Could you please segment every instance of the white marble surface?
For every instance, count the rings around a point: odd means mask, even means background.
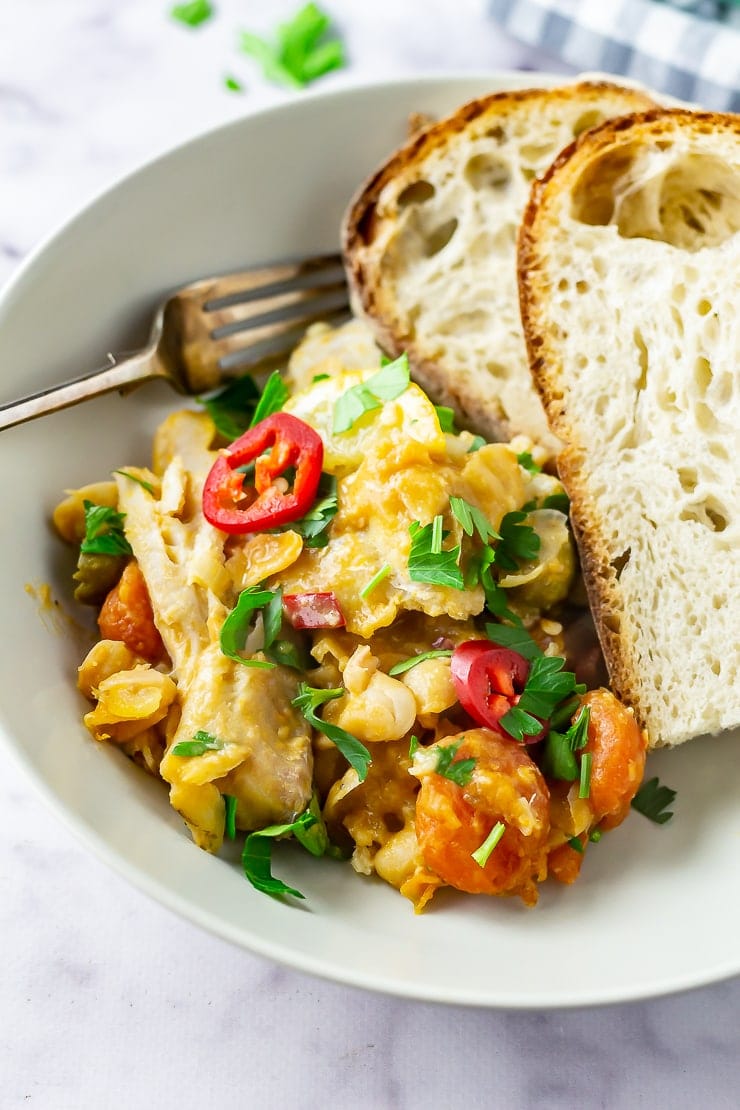
[[[368,1107],[618,1108],[709,1105],[715,1110],[738,1106],[740,980],[669,999],[592,1011],[519,1014],[444,1008],[367,995],[276,967],[200,932],[149,901],[87,854],[41,805],[32,788],[10,764],[0,778],[0,935],[4,960],[0,998],[0,1106],[71,1110],[134,1107]],[[202,128],[284,95],[269,87],[233,50],[234,27],[267,28],[294,8],[294,2],[220,0],[218,21],[195,33],[171,24],[161,0],[0,0],[0,281],[59,222],[97,190],[160,149]],[[337,17],[352,56],[349,70],[325,79],[335,83],[407,71],[548,64],[500,36],[478,0],[372,0],[336,0],[326,5]],[[227,72],[245,79],[246,95],[228,94],[221,81]]]

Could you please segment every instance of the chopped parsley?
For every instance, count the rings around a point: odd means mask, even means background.
[[[659,782],[659,778],[655,777],[644,782],[632,800],[631,806],[650,820],[659,824],[664,824],[673,816],[673,812],[668,809],[677,797],[677,792]]]
[[[422,653],[409,658],[392,666],[388,672],[391,677],[408,671],[420,663],[426,660],[452,656],[452,649],[434,649]]]
[[[545,497],[542,503],[542,507],[557,510],[568,516],[570,509],[570,500],[566,492],[563,491],[558,493],[552,494]]]
[[[379,371],[363,382],[352,387],[339,397],[334,406],[333,429],[334,435],[349,431],[364,414],[379,409],[383,402],[396,399],[408,388],[410,381],[410,373],[408,359],[404,352],[398,359],[384,364]]]
[[[88,500],[83,500],[85,535],[80,548],[81,553],[120,556],[132,554],[132,549],[124,534],[123,527],[125,515],[110,507],[95,504]]]
[[[224,747],[224,741],[203,730],[197,730],[191,741],[179,741],[171,750],[172,754],[182,757],[198,757],[209,751],[221,751]]]
[[[248,429],[259,398],[259,391],[251,374],[246,374],[235,379],[210,397],[197,397],[198,402],[204,406],[220,435],[230,442],[238,438]]]
[[[270,42],[250,32],[242,32],[240,40],[241,50],[255,59],[262,68],[264,75],[270,80],[289,87],[300,88],[328,72],[341,67],[346,63],[342,41],[337,38],[326,38],[330,23],[330,18],[313,3],[308,3],[296,13],[292,19],[278,26],[275,43]]]
[[[565,659],[540,655],[532,659],[524,689],[516,706],[509,710],[501,719],[500,724],[514,739],[522,742],[525,736],[533,736],[541,729],[543,721],[550,720],[561,702],[577,694],[585,693],[585,685],[577,683],[574,673],[563,670]]]
[[[578,763],[575,756],[565,735],[551,728],[544,742],[542,757],[542,770],[546,777],[563,781],[571,782],[578,778],[579,772]]]
[[[370,580],[363,588],[360,592],[360,597],[364,599],[368,597],[371,592],[383,581],[389,576],[392,570],[391,566],[386,563]]]
[[[326,373],[320,373],[314,375],[312,379],[312,384],[316,384],[322,381],[330,379],[330,375]]]
[[[540,549],[541,543],[539,535],[530,525],[524,524],[527,514],[522,511],[514,511],[506,514],[499,525],[500,540],[495,549],[496,555],[496,564],[506,570],[511,571],[518,570],[520,562],[528,562],[535,559]]]
[[[231,75],[226,75],[224,78],[224,84],[227,89],[234,92],[243,92],[243,86],[240,81]]]
[[[127,471],[119,469],[112,472],[126,477],[144,489],[150,494],[154,495],[154,488],[150,483]]]
[[[504,835],[505,827],[502,821],[498,821],[492,828],[490,832],[484,841],[477,850],[471,853],[472,857],[481,868],[484,868],[494,849]]]
[[[462,739],[461,741],[437,748],[437,763],[434,769],[437,774],[448,779],[460,787],[466,786],[470,782],[476,762],[475,758],[470,758],[459,760],[453,762],[454,758],[462,744]]]
[[[440,546],[448,534],[441,531],[442,518],[438,516],[434,522],[423,526],[417,521],[412,523],[409,528],[411,540],[408,562],[409,577],[414,581],[449,587],[461,590],[466,588],[458,563],[460,555],[460,545],[448,551],[442,550]]]
[[[368,749],[355,737],[339,726],[318,717],[315,711],[324,703],[344,695],[346,691],[342,688],[325,690],[313,688],[301,681],[298,695],[290,703],[300,709],[305,719],[315,728],[329,738],[358,774],[359,781],[364,781],[371,759]]]
[[[578,853],[583,854],[584,850],[584,846],[582,840],[578,837],[573,837],[568,840],[569,846]]]
[[[517,463],[532,474],[536,474],[542,472],[542,467],[534,461],[530,452],[526,451],[518,454],[517,457]]]
[[[189,0],[189,2],[177,4],[171,8],[170,14],[173,19],[192,28],[197,27],[211,19],[215,11],[209,0]]]
[[[460,497],[452,496],[450,500],[451,511],[460,524],[466,535],[472,537],[476,532],[483,544],[487,544],[490,539],[501,539],[499,535],[493,528],[483,513],[476,507]]]
[[[225,807],[225,834],[228,839],[235,840],[236,832],[236,821],[237,801],[236,797],[229,795],[223,795]]]
[[[459,434],[454,421],[455,414],[453,409],[447,406],[439,405],[434,406],[441,429],[443,433],[455,435]]]

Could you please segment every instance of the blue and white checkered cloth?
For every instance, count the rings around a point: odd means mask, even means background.
[[[626,76],[662,93],[714,110],[740,112],[740,32],[735,5],[713,4],[720,18],[724,12],[728,22],[711,19],[652,0],[489,0],[489,12],[507,33],[531,46],[537,47],[580,70],[597,70]]]

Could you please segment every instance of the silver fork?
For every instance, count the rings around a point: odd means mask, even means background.
[[[328,254],[197,281],[173,293],[157,310],[148,345],[141,351],[120,360],[109,354],[109,366],[0,406],[0,430],[114,390],[125,390],[151,379],[166,379],[181,394],[201,394],[218,386],[225,378],[273,364],[292,349],[310,324],[322,320],[336,324],[349,315],[348,293],[340,254]]]

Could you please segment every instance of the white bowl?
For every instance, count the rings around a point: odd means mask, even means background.
[[[148,460],[151,431],[177,398],[164,387],[148,386],[126,399],[111,396],[0,435],[0,483],[3,511],[2,659],[0,670],[0,724],[7,749],[18,757],[54,809],[93,850],[143,890],[213,932],[269,957],[348,983],[423,999],[513,1007],[565,1006],[639,998],[708,982],[739,972],[740,785],[729,737],[705,741],[651,759],[648,769],[679,790],[674,822],[658,828],[636,814],[588,854],[583,876],[572,889],[547,884],[537,908],[529,911],[512,901],[441,894],[430,912],[415,918],[409,903],[380,881],[362,879],[345,866],[283,848],[275,870],[307,894],[305,905],[284,904],[253,891],[240,873],[236,853],[217,859],[195,849],[162,788],[110,747],[95,745],[80,722],[84,704],[73,683],[85,640],[69,621],[71,556],[52,536],[46,521],[62,489],[106,476],[112,468]],[[5,291],[0,302],[0,360],[3,401],[104,363],[106,352],[133,349],[146,334],[153,306],[164,292],[194,278],[266,260],[336,248],[342,208],[363,176],[403,138],[407,114],[414,109],[440,113],[488,90],[555,80],[531,73],[482,77],[420,79],[304,97],[205,134],[140,169],[90,205],[36,252]],[[60,606],[46,611],[25,587],[48,583]]]

